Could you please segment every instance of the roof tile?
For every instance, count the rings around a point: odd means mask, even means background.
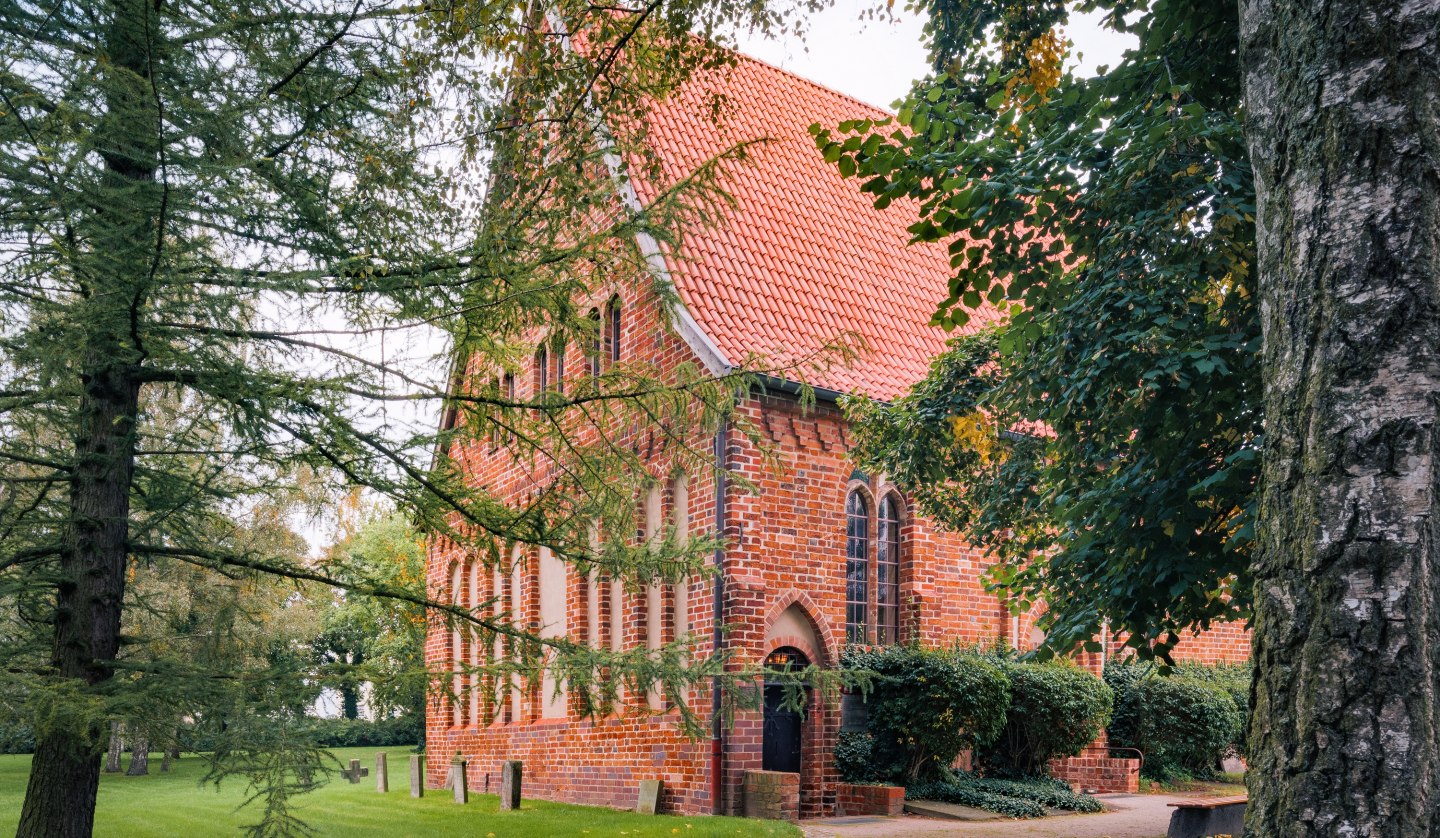
[[[779,366],[801,364],[846,334],[855,336],[869,349],[848,364],[818,365],[790,375],[821,387],[892,400],[925,375],[931,360],[944,349],[947,332],[929,325],[937,304],[947,296],[951,270],[944,244],[908,244],[917,207],[909,201],[895,201],[887,211],[876,211],[858,179],[842,179],[834,166],[825,163],[808,132],[809,124],[834,125],[846,119],[885,117],[885,112],[754,59],[740,56],[736,65],[700,74],[676,95],[657,106],[651,118],[651,148],[662,150],[659,183],[635,177],[636,190],[645,201],[735,143],[769,137],[772,141],[752,146],[746,160],[732,163],[727,186],[736,207],[719,214],[721,227],[690,232],[679,253],[666,256],[680,298],[701,327],[732,362],[757,353]],[[716,92],[728,97],[730,108],[718,125],[708,117],[709,95]],[[988,307],[972,316],[971,329],[998,316]]]

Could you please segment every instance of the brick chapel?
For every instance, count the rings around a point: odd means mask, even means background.
[[[759,489],[743,491],[711,476],[673,476],[657,461],[657,488],[642,501],[646,529],[721,533],[727,538],[715,578],[633,592],[578,573],[547,551],[516,546],[510,569],[485,568],[448,548],[432,547],[427,577],[433,596],[462,605],[502,600],[548,633],[610,648],[663,643],[683,631],[724,644],[741,659],[757,665],[771,657],[834,666],[844,643],[1005,642],[1022,649],[1034,646],[1030,619],[1016,618],[979,582],[987,558],[956,535],[932,526],[883,475],[861,474],[847,457],[847,427],[835,400],[845,393],[892,399],[923,377],[950,334],[927,324],[952,272],[944,245],[908,244],[912,216],[898,205],[883,212],[818,154],[806,126],[886,116],[881,110],[764,63],[741,56],[734,66],[701,74],[655,110],[649,136],[662,178],[678,179],[736,143],[762,138],[724,185],[734,200],[715,227],[690,234],[677,254],[642,236],[634,245],[679,299],[671,308],[648,281],[618,281],[597,300],[610,357],[642,357],[660,367],[687,362],[721,374],[754,357],[789,360],[822,352],[839,339],[858,346],[856,358],[805,374],[817,402],[805,407],[793,387],[777,379],[737,408],[765,433],[783,468],[766,464],[745,438],[721,431],[713,444],[724,465]],[[633,808],[640,780],[663,780],[662,812],[739,814],[747,771],[776,770],[797,774],[799,815],[833,815],[846,799],[832,762],[840,725],[840,704],[812,698],[803,720],[774,706],[740,714],[717,738],[697,741],[680,732],[673,714],[641,708],[602,719],[573,719],[551,680],[542,692],[517,693],[498,710],[442,698],[432,702],[426,718],[430,785],[442,784],[451,754],[467,757],[470,789],[496,788],[503,759],[523,760],[526,795],[569,802]],[[1244,660],[1249,636],[1240,626],[1224,626],[1181,644],[1177,657],[1207,661]],[[478,448],[464,453],[464,467],[503,492],[526,492],[506,459]],[[1073,762],[1078,776],[1132,782],[1139,766],[1097,748]],[[427,664],[436,672],[467,653],[448,627],[436,626],[427,645]],[[537,352],[538,370],[506,380],[522,397],[556,373],[553,360]],[[666,185],[635,176],[616,184],[620,199],[647,201]],[[718,124],[708,110],[716,91],[728,98],[730,109]],[[690,706],[708,714],[712,697],[697,688]],[[720,638],[716,623],[733,628]]]

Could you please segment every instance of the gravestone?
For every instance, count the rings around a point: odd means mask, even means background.
[[[516,810],[520,808],[522,796],[523,765],[521,761],[515,760],[508,760],[502,763],[500,791],[500,810]]]
[[[466,774],[467,762],[458,750],[450,765],[450,778],[449,782],[454,794],[454,802],[461,804],[468,803],[468,790]]]
[[[411,755],[410,760],[410,793],[413,798],[422,798],[425,790],[425,757],[421,755]]]
[[[352,784],[358,784],[360,779],[369,775],[369,769],[361,767],[358,759],[350,759],[348,769],[341,770],[340,774],[348,780]]]
[[[655,779],[653,780],[644,780],[640,781],[639,796],[636,811],[642,814],[656,814],[659,808],[660,798],[663,791],[663,781]]]
[[[376,788],[377,792],[388,792],[389,788],[388,783],[388,765],[386,752],[379,752],[376,756]]]

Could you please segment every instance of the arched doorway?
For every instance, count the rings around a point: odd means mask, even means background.
[[[762,747],[762,769],[768,771],[800,773],[803,742],[803,718],[800,712],[786,707],[786,682],[766,676],[764,687],[764,709]],[[802,652],[793,647],[782,647],[770,653],[765,660],[766,673],[796,671],[809,667],[810,661]],[[809,704],[807,687],[805,705]]]

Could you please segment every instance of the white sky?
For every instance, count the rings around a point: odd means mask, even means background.
[[[884,4],[875,0],[836,0],[833,6],[811,18],[805,42],[795,38],[768,40],[756,37],[741,37],[744,52],[843,93],[887,109],[907,91],[912,81],[928,73],[921,41],[922,19],[917,15],[903,11],[904,0],[897,0],[890,20],[862,19],[864,12]],[[1066,33],[1083,59],[1075,63],[1090,73],[1099,64],[1115,65],[1122,51],[1133,43],[1133,38],[1099,28],[1097,14],[1074,17]]]

